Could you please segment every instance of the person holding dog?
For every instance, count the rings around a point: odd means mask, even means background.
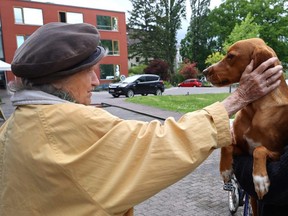
[[[269,192],[264,196],[262,200],[257,200],[257,211],[259,216],[282,216],[287,214],[288,210],[288,184],[285,182],[288,182],[288,175],[287,177],[288,169],[288,146],[286,146],[283,153],[278,161],[273,161],[268,162],[267,167],[268,174],[270,182]],[[241,186],[249,195],[254,197],[257,199],[257,195],[254,188],[252,171],[253,169],[253,157],[246,155],[235,155],[233,159],[234,163],[234,167],[233,165],[235,175]]]
[[[106,54],[105,49],[99,46],[100,35],[97,29],[89,24],[48,23],[37,30],[16,50],[12,64],[12,71],[21,81],[10,84],[10,88],[14,91],[11,101],[16,108],[14,112],[0,129],[0,215],[54,215],[133,215],[133,207],[186,176],[204,161],[214,149],[231,144],[229,117],[249,103],[269,93],[279,85],[278,79],[282,73],[282,65],[269,68],[277,59],[272,57],[254,70],[252,68],[253,62],[248,66],[242,76],[239,87],[223,101],[215,103],[198,111],[187,113],[178,121],[170,117],[162,124],[158,121],[145,122],[121,119],[100,108],[90,106],[93,87],[100,85],[94,68]],[[263,85],[268,80],[269,86]]]

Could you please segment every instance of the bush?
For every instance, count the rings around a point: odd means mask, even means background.
[[[163,60],[159,59],[155,59],[151,61],[150,61],[149,65],[144,69],[144,73],[151,74],[155,74],[160,76],[162,80],[168,80],[169,78],[168,71],[169,67],[168,63]]]
[[[185,79],[181,74],[177,73],[175,75],[174,73],[171,77],[170,83],[174,86],[178,86],[178,83],[183,82]]]
[[[143,74],[144,69],[148,66],[147,65],[141,64],[140,65],[134,66],[130,68],[128,72],[129,76],[135,75],[138,74]]]
[[[170,82],[166,81],[164,81],[164,83],[165,89],[173,87],[172,86],[172,84]]]

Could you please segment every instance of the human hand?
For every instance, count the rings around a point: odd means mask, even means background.
[[[242,75],[239,83],[239,87],[228,97],[222,102],[227,111],[229,116],[231,116],[244,107],[250,103],[260,98],[269,93],[279,86],[281,81],[279,79],[283,73],[282,69],[284,68],[280,65],[275,66],[271,66],[279,60],[275,57],[272,57],[263,63],[253,70],[253,59],[250,63],[246,68]]]
[[[239,84],[239,86],[236,91],[239,95],[239,99],[248,104],[256,100],[269,93],[279,86],[280,82],[279,78],[282,76],[282,72],[283,66],[279,65],[272,67],[278,60],[275,56],[260,64],[254,71],[253,68],[253,59],[250,63],[246,68],[241,77]]]

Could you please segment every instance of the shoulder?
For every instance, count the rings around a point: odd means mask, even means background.
[[[73,122],[77,123],[82,122],[105,121],[118,121],[119,119],[118,117],[114,116],[105,110],[101,108],[98,108],[94,106],[87,106],[79,104],[69,103],[65,103],[63,104],[59,104],[43,106],[42,107],[39,111],[39,115],[41,116],[50,122],[68,120],[69,122]]]

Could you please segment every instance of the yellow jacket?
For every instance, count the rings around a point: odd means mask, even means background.
[[[27,104],[19,105],[14,113],[0,129],[0,216],[19,216],[69,216],[74,215],[81,216],[128,215],[129,209],[147,199],[190,173],[207,158],[213,149],[230,144],[231,140],[228,116],[224,108],[220,103],[216,103],[199,111],[187,113],[177,122],[172,118],[168,118],[163,125],[158,121],[146,122],[131,120],[123,120],[110,114],[103,109],[71,103],[60,102],[53,104]]]

